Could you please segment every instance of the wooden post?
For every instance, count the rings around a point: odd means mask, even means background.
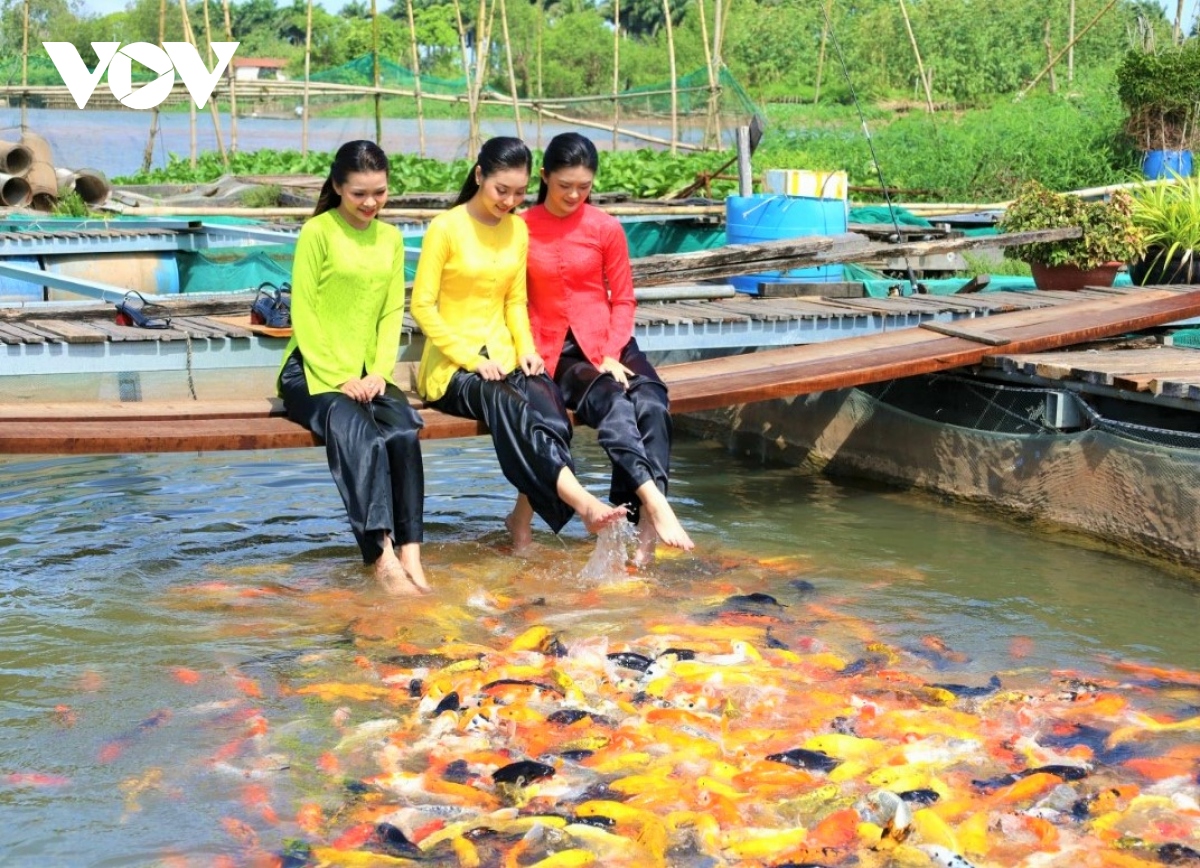
[[[232,60],[227,69],[227,74],[229,78],[231,126],[230,133],[230,152],[237,152],[237,112],[236,89],[236,74]],[[226,36],[227,41],[233,41],[231,19],[230,4],[229,0],[223,0],[223,6]],[[307,105],[305,111],[305,120],[307,123]]]
[[[313,0],[308,0],[306,7],[306,23],[304,73],[304,83],[302,99],[302,126],[301,149],[303,156],[307,156],[308,152],[310,82]]]
[[[718,103],[717,76],[713,61],[712,50],[709,43],[709,36],[706,19],[705,0],[698,0],[697,5],[709,87],[706,116],[706,123],[703,143],[706,147],[710,145],[716,132],[716,118]]]
[[[523,135],[518,94],[512,56],[512,51],[507,16],[505,0],[499,0],[503,39],[505,43],[507,70],[512,101],[516,131],[516,137],[524,139]]]
[[[222,135],[219,124],[219,109],[215,89],[210,98],[210,104],[219,151],[226,169],[229,169],[229,156],[221,142]],[[209,10],[209,0],[204,0],[203,8],[206,38],[206,48],[210,67],[213,63],[211,20]]]
[[[926,75],[922,60],[908,14],[904,0],[899,0],[899,5],[907,32],[913,49],[921,82],[926,96],[927,110],[930,114],[934,113],[934,108],[929,80]]]
[[[419,147],[419,155],[425,156],[425,138],[423,120],[423,106],[420,83],[420,65],[417,39],[415,33],[415,19],[413,9],[413,0],[406,0],[406,8],[410,34],[410,49],[412,68],[414,79],[414,93],[416,105]]]
[[[214,128],[214,135],[218,151],[224,163],[228,166],[228,157],[225,151],[222,134],[220,128],[216,100],[211,98],[208,102]],[[189,107],[191,143],[191,164],[193,168],[197,165],[198,152],[197,133],[197,111],[195,102],[189,99]],[[199,50],[187,9],[186,0],[180,0],[181,16],[184,39]]]
[[[544,0],[537,0],[536,7],[535,39],[536,47],[536,97],[538,101],[538,109],[536,113],[537,135],[537,147],[542,148],[542,115],[540,101],[544,99],[543,80],[543,24],[545,12]]]
[[[463,68],[467,91],[468,127],[467,157],[468,161],[473,161],[480,148],[478,119],[471,73],[471,68],[466,38],[465,27],[461,12],[461,6],[459,0],[454,0],[454,6],[459,34]],[[477,24],[477,34],[479,28]]]
[[[1068,82],[1073,82],[1074,74],[1074,46],[1076,11],[1076,0],[1069,0],[1068,19],[1068,40],[1070,47],[1068,51]]]
[[[832,4],[833,0],[827,0],[824,12],[824,17],[820,42],[815,88],[813,103],[815,106],[819,101],[826,52],[827,40],[832,10]]]
[[[382,95],[379,90],[381,83],[379,34],[379,27],[377,5],[377,0],[371,0],[372,34],[373,68],[373,84],[376,89],[374,96],[374,111],[376,135],[376,144],[383,148],[382,109]]]
[[[1020,100],[1047,74],[1064,54],[1069,50],[1116,5],[1117,0],[1110,0],[1085,27],[1080,30],[1067,46],[1058,53],[1045,68],[1040,71],[1017,95],[1015,99]]]
[[[679,139],[678,130],[678,88],[673,30],[671,15],[670,0],[663,0],[663,4],[669,53],[669,68],[671,80],[671,139],[670,152],[673,156],[678,153],[677,143]]]
[[[159,125],[159,106],[151,108],[151,124],[146,148],[144,153],[142,171],[148,172],[152,162],[154,141]],[[160,0],[158,41],[160,46],[165,39],[166,0]]]
[[[613,31],[614,35],[613,50],[613,115],[612,138],[612,150],[616,151],[618,147],[618,131],[620,124],[620,106],[618,96],[620,89],[620,0],[613,0]]]
[[[1178,0],[1176,13],[1174,21],[1173,32],[1173,39],[1176,44],[1180,43],[1183,30],[1183,19],[1185,0]]]
[[[1044,44],[1046,49],[1048,61],[1050,65],[1049,80],[1049,88],[1051,93],[1057,93],[1057,85],[1053,59],[1053,47],[1051,39],[1051,21],[1048,17],[1045,21],[1044,32]]]
[[[738,170],[739,196],[750,197],[753,193],[753,180],[750,147],[750,131],[749,126],[739,126],[736,131],[736,143]]]
[[[28,89],[28,46],[29,24],[29,12],[30,0],[25,0],[23,7],[23,35],[22,66],[22,89]],[[22,133],[28,130],[27,116],[27,93],[22,91],[21,104],[20,126]]]

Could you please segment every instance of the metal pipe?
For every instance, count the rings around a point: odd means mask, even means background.
[[[712,300],[726,298],[731,298],[737,296],[737,292],[730,284],[716,284],[712,285],[689,285],[665,286],[649,288],[635,288],[635,299],[639,302],[697,300]]]

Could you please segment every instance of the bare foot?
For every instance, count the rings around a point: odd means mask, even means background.
[[[638,495],[642,502],[642,512],[639,522],[639,537],[644,539],[646,534],[642,527],[648,519],[651,524],[654,535],[666,545],[688,551],[694,548],[694,544],[682,526],[666,498],[651,481],[638,488]],[[639,551],[643,545],[639,541]]]
[[[407,543],[401,545],[400,550],[399,562],[406,573],[410,582],[422,593],[429,593],[432,589],[426,578],[420,558],[420,543]]]
[[[627,511],[624,506],[612,506],[604,503],[591,496],[591,503],[584,504],[582,508],[577,511],[587,530],[591,533],[597,533],[605,527],[625,517]]]
[[[393,552],[388,550],[374,563],[374,573],[385,593],[395,596],[414,596],[420,594],[420,590]]]
[[[642,510],[637,526],[637,535],[638,539],[633,560],[634,566],[639,568],[647,566],[654,562],[658,537],[648,511]]]
[[[513,551],[517,554],[525,552],[532,547],[532,524],[533,512],[532,507],[525,495],[520,494],[513,509],[505,519],[505,525],[511,534]]]

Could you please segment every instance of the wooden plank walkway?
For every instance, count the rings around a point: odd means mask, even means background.
[[[635,328],[685,324],[724,324],[769,323],[797,320],[831,320],[878,315],[898,317],[931,317],[939,314],[962,318],[1072,304],[1082,299],[1111,297],[1109,292],[1088,290],[1054,297],[1040,292],[992,292],[969,296],[916,296],[889,298],[831,299],[814,298],[766,298],[744,295],[712,301],[699,300],[640,303],[635,316]],[[0,309],[0,345],[61,344],[152,341],[159,342],[212,339],[242,339],[254,336],[287,337],[291,331],[250,325],[248,315],[252,294],[239,293],[236,298],[215,301],[173,304],[171,328],[158,330],[116,325],[112,306],[101,304]],[[421,331],[406,313],[403,336],[410,341]],[[1120,295],[1144,292],[1140,289],[1117,290]]]
[[[1054,381],[1073,380],[1084,384],[1104,386],[1151,395],[1200,401],[1200,351],[1181,347],[1162,347],[1118,350],[1083,350],[1036,354],[997,355],[985,360],[985,365],[1008,373]]]
[[[660,371],[671,388],[672,412],[681,413],[859,385],[978,364],[989,356],[1013,356],[1059,348],[1200,315],[1200,286],[1146,288],[1135,292],[1076,295],[1074,301],[989,316],[975,325],[963,323],[954,337],[920,327],[820,344],[783,348],[664,367]],[[311,434],[282,416],[278,401],[264,398],[245,402],[141,402],[98,404],[0,404],[0,453],[102,453],[231,450],[317,446]],[[424,438],[461,437],[484,433],[479,424],[424,409]]]

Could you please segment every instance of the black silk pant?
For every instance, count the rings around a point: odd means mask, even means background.
[[[382,555],[381,533],[390,532],[395,546],[422,542],[424,485],[419,433],[424,421],[397,386],[387,384],[385,394],[363,404],[338,391],[313,395],[309,391],[299,349],[288,358],[278,380],[288,417],[324,440],[330,470],[346,507],[352,529],[365,563],[372,564]]]
[[[597,430],[598,441],[613,464],[610,499],[613,504],[629,506],[630,520],[637,522],[640,503],[634,492],[648,481],[653,481],[660,491],[667,492],[672,430],[667,387],[632,337],[622,350],[619,361],[634,373],[626,390],[611,374],[601,372],[586,358],[569,331],[555,373],[555,381],[561,391],[565,405],[575,411],[577,421]]]
[[[557,496],[557,480],[564,467],[574,469],[570,449],[571,431],[562,399],[550,378],[544,374],[530,377],[518,370],[497,381],[486,380],[478,374],[460,370],[455,373],[444,395],[430,405],[442,412],[484,422],[489,429],[499,464],[506,479],[528,498],[533,509],[556,534],[574,516],[574,510]]]

